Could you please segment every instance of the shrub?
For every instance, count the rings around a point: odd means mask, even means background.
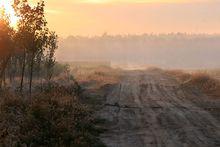
[[[213,78],[206,74],[198,73],[194,73],[196,74],[192,74],[191,79],[188,83],[189,84],[195,86],[208,95],[214,97],[218,97],[219,99],[220,95],[220,82],[217,80]]]
[[[74,146],[78,147],[97,146],[104,146],[98,138],[98,137],[102,130],[96,127],[97,124],[92,112],[86,105],[80,103],[77,99],[72,96],[68,94],[62,95],[56,95],[52,91],[39,94],[37,94],[32,97],[32,100],[17,96],[9,94],[4,94],[1,99],[0,108],[0,146],[9,146],[11,147],[16,146],[49,147],[70,147]]]
[[[167,73],[175,77],[180,83],[181,84],[187,87],[193,87],[199,89],[200,91],[213,98],[220,98],[220,82],[216,79],[212,77],[205,73],[198,72],[192,73],[186,73],[182,71],[178,70],[173,70],[171,71],[167,71]]]
[[[36,88],[37,93],[52,94],[52,95],[58,97],[56,96],[60,97],[58,96],[64,96],[68,95],[73,97],[78,96],[79,96],[82,91],[82,90],[78,83],[74,81],[70,82],[67,83],[69,84],[63,84],[63,85],[59,83],[55,82],[47,82]]]

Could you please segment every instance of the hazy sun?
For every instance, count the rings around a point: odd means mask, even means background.
[[[12,0],[0,0],[0,10],[3,10],[3,8],[8,16],[9,14],[10,21],[10,25],[13,27],[15,27],[17,23],[18,19],[19,18],[15,16],[15,14],[14,10],[12,6]]]

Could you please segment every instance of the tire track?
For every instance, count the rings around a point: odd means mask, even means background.
[[[106,103],[101,111],[99,112],[100,116],[108,120],[106,127],[110,130],[102,135],[102,140],[110,147],[162,147],[216,147],[220,146],[220,127],[219,122],[206,111],[191,101],[192,97],[195,97],[195,91],[192,90],[192,92],[183,90],[179,84],[173,79],[162,72],[158,71],[132,71],[127,74],[118,85],[107,97]]]

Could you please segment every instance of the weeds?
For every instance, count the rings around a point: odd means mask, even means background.
[[[97,127],[98,121],[92,116],[93,112],[85,105],[79,102],[79,98],[71,91],[67,88],[64,87],[57,84],[50,84],[48,89],[45,88],[43,93],[33,95],[32,101],[19,96],[14,95],[9,93],[5,93],[1,96],[0,111],[0,146],[13,147],[21,146],[32,147],[40,147],[38,146],[47,147],[93,147],[104,146],[98,137],[102,130]]]
[[[198,72],[192,73],[188,73],[181,71],[178,70],[174,71],[168,71],[169,74],[173,76],[182,84],[189,87],[194,87],[200,90],[200,91],[213,98],[220,98],[220,82],[216,79],[205,73]]]

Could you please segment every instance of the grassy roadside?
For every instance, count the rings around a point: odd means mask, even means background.
[[[186,91],[193,91],[194,95],[195,96],[191,96],[187,95],[184,97],[188,99],[191,101],[196,105],[201,108],[202,108],[207,111],[211,114],[218,120],[220,121],[220,81],[214,76],[212,76],[213,74],[201,72],[200,71],[192,73],[190,73],[178,70],[173,70],[171,71],[167,71],[167,73],[176,79],[181,85],[181,90]]]
[[[168,71],[168,73],[176,78],[180,83],[181,84],[185,86],[192,87],[196,88],[207,95],[211,98],[216,99],[220,99],[220,81],[218,80],[214,77],[209,74],[201,72],[187,73],[182,71],[176,70],[177,71],[172,70],[174,71]]]
[[[52,83],[48,84],[45,84],[41,93],[35,93],[32,97],[32,101],[28,98],[23,97],[17,94],[5,91],[1,93],[0,108],[0,146],[13,147],[21,146],[28,147],[32,146],[53,147],[104,147],[105,145],[99,140],[99,136],[103,130],[98,127],[100,122],[93,114],[94,112],[86,103],[82,103],[78,92],[75,84],[66,86],[60,85],[57,83]]]

